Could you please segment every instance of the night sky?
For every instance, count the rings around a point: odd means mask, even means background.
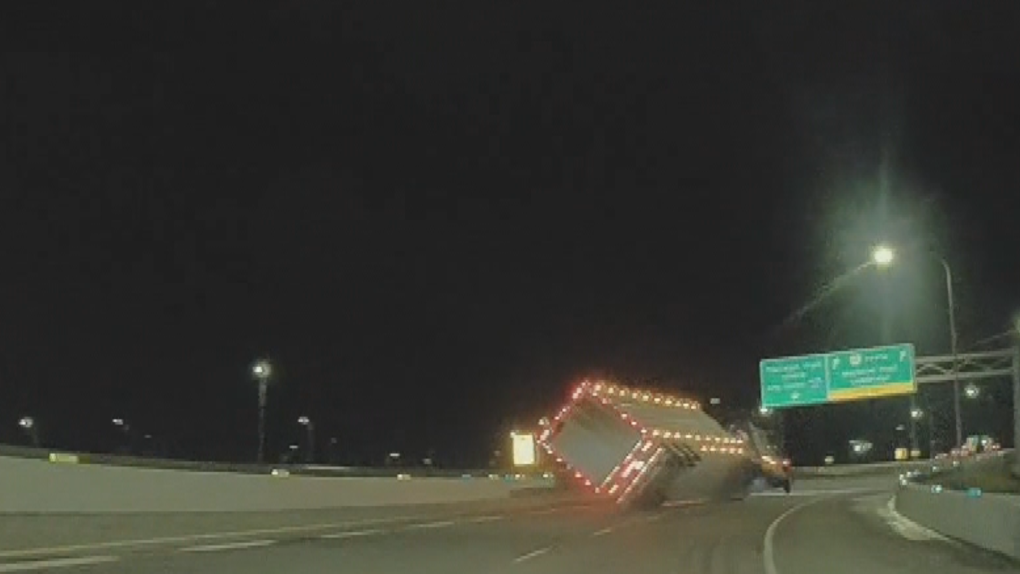
[[[275,455],[303,435],[294,419],[304,413],[316,420],[320,443],[337,436],[341,462],[369,465],[394,450],[451,466],[480,465],[514,425],[530,425],[557,405],[583,376],[603,375],[700,398],[753,407],[758,399],[759,358],[909,340],[921,355],[947,352],[946,302],[936,252],[954,266],[961,347],[1008,329],[1020,301],[1020,5],[992,2],[863,2],[841,11],[822,3],[663,3],[663,8],[507,2],[291,2],[271,11],[236,3],[77,12],[13,2],[0,11],[0,442],[24,443],[17,417],[32,414],[48,445],[97,451],[124,446],[110,419],[120,416],[158,443],[161,455],[250,461],[256,446],[256,389],[247,371],[253,359],[266,355],[276,367],[269,407],[270,451]],[[883,441],[905,409],[903,400],[795,412],[787,430],[794,456],[813,460],[860,433]],[[884,240],[898,246],[897,267],[853,274],[831,294],[788,321],[833,279],[867,261],[871,247]],[[1008,381],[993,383],[968,419],[1002,435],[1008,427]]]

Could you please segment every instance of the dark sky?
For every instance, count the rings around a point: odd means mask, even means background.
[[[919,354],[946,352],[945,300],[932,250],[951,260],[956,272],[962,345],[1002,331],[1020,306],[1020,6],[1004,2],[863,2],[841,11],[820,3],[663,3],[669,7],[606,10],[591,4],[496,2],[292,2],[270,11],[241,2],[77,12],[16,2],[0,11],[0,441],[19,441],[17,417],[33,413],[51,444],[101,450],[117,443],[109,418],[122,417],[163,441],[175,456],[238,459],[254,456],[257,394],[246,370],[254,357],[268,355],[277,368],[268,414],[274,451],[301,435],[294,419],[305,412],[318,422],[320,437],[337,436],[348,462],[374,462],[391,449],[419,455],[432,447],[446,464],[476,464],[513,424],[529,424],[562,400],[569,385],[588,374],[606,374],[691,395],[754,405],[758,396],[757,363],[761,357],[879,343],[884,308],[895,340],[916,342]],[[867,259],[870,246],[885,239],[900,247],[902,264],[885,278],[859,274],[797,321],[779,326],[828,282]]]

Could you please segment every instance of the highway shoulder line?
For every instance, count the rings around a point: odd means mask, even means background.
[[[899,513],[895,507],[896,496],[894,494],[883,506],[879,506],[876,510],[881,519],[892,529],[897,532],[900,536],[912,541],[938,540],[945,542],[951,542],[951,540],[939,533],[913,521]]]
[[[128,549],[138,547],[193,543],[259,536],[273,535],[331,530],[354,527],[405,522],[425,518],[421,516],[398,516],[385,518],[358,520],[345,522],[308,524],[246,530],[217,532],[137,539],[46,547],[39,547],[15,550],[0,551],[0,560],[6,559],[27,558],[104,549]]]
[[[457,523],[452,520],[442,520],[438,521],[428,522],[425,523],[411,524],[405,528],[409,530],[442,528],[455,525]]]
[[[53,568],[72,567],[94,565],[115,562],[120,559],[115,556],[82,556],[84,557],[64,558],[59,558],[44,560],[39,560],[5,563],[0,563],[0,573],[23,572],[55,569]]]
[[[496,521],[502,520],[506,517],[502,515],[490,515],[486,516],[480,516],[468,519],[464,522],[471,523],[480,523]]]
[[[385,533],[386,531],[382,529],[367,529],[365,530],[358,530],[338,532],[320,535],[320,538],[325,539],[340,539],[361,537]]]
[[[661,506],[663,508],[680,508],[703,505],[710,501],[706,498],[694,498],[696,499],[676,500],[664,502]]]
[[[612,527],[608,527],[601,529],[593,533],[592,534],[593,537],[603,536],[604,535],[613,532],[614,528]]]
[[[229,543],[193,546],[180,549],[183,552],[192,552],[197,553],[236,550],[263,547],[274,544],[278,541],[270,539],[262,539],[260,540],[241,541]]]
[[[849,488],[847,489],[838,489],[826,490],[822,489],[810,490],[794,490],[788,493],[781,491],[764,491],[749,494],[752,497],[776,497],[780,498],[791,497],[823,496],[849,494],[857,494],[878,491],[874,488]]]
[[[786,519],[800,510],[809,506],[833,498],[830,496],[819,496],[796,505],[788,509],[778,516],[768,527],[765,534],[763,544],[763,563],[766,574],[779,574],[775,561],[774,544],[775,534],[780,524]]]

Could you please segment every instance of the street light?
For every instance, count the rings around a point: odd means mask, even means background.
[[[258,406],[259,410],[258,437],[258,449],[257,460],[260,464],[264,462],[264,457],[266,437],[265,418],[268,385],[272,372],[272,367],[270,361],[261,359],[252,364],[251,370],[251,374],[258,384]]]
[[[924,415],[924,411],[918,407],[913,407],[910,412],[911,418],[914,420],[920,420]]]
[[[955,320],[955,306],[953,290],[953,279],[952,270],[946,259],[936,254],[932,254],[937,258],[944,270],[947,299],[951,352],[953,360],[953,390],[956,445],[962,444],[963,431],[960,398],[960,387],[957,375],[958,338]],[[872,260],[878,267],[886,267],[892,264],[895,258],[895,253],[891,247],[884,245],[879,245],[872,250]],[[1018,322],[1018,330],[1020,330],[1020,322]]]
[[[28,434],[33,446],[38,448],[40,445],[39,430],[34,418],[30,416],[23,416],[18,422],[19,427],[23,429]]]
[[[309,463],[313,462],[314,452],[314,424],[308,416],[302,415],[297,420],[298,424],[306,427],[307,433],[307,445],[308,451],[306,454],[306,461]]]
[[[969,399],[975,399],[979,396],[980,392],[979,388],[972,383],[965,386],[965,396]]]
[[[881,267],[889,266],[895,260],[895,253],[893,249],[885,245],[877,245],[872,252],[872,259],[875,264]]]
[[[771,415],[773,411],[768,407],[764,405],[760,405],[762,406],[759,406],[758,411],[761,416],[769,416]]]

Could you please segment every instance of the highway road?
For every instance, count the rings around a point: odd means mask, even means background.
[[[484,508],[413,510],[377,516],[363,514],[332,523],[316,518],[280,526],[262,524],[246,529],[217,530],[118,540],[101,536],[90,542],[59,548],[24,547],[0,552],[0,572],[59,571],[71,574],[112,573],[375,573],[622,573],[695,574],[699,573],[832,574],[888,573],[963,574],[1020,572],[1018,563],[946,540],[894,514],[888,505],[892,492],[889,478],[800,480],[791,496],[776,492],[760,492],[743,501],[712,503],[696,501],[650,511],[621,513],[603,504],[558,503],[491,505]]]

